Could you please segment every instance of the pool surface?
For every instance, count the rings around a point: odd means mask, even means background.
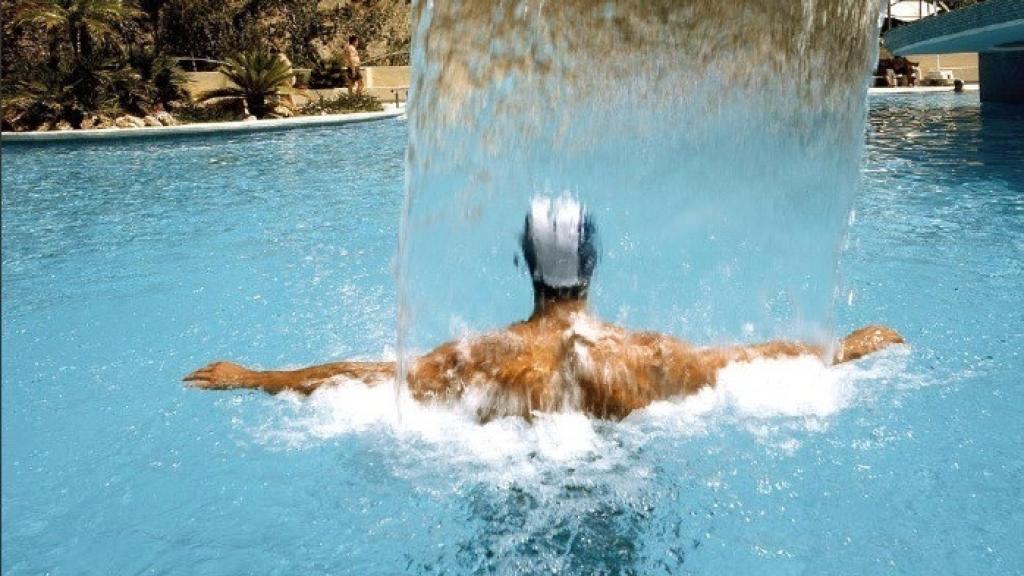
[[[872,96],[861,194],[841,267],[843,293],[837,312],[841,330],[879,321],[898,328],[913,346],[831,370],[810,359],[729,367],[719,387],[683,401],[658,403],[620,423],[595,422],[576,414],[544,415],[532,427],[512,418],[479,426],[463,411],[404,405],[399,418],[393,389],[345,383],[306,399],[241,392],[215,393],[183,388],[180,376],[213,359],[226,358],[270,368],[339,359],[394,357],[396,303],[392,269],[403,190],[406,125],[402,120],[261,134],[80,144],[4,145],[2,180],[2,574],[441,574],[489,573],[646,574],[1019,574],[1024,572],[1024,418],[1024,358],[1024,113],[980,105],[976,94]]]

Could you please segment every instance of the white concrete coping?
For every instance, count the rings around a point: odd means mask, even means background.
[[[954,92],[954,86],[916,86],[914,87],[869,87],[867,92],[871,95],[898,94],[927,93],[948,92]],[[979,84],[965,84],[963,88],[965,92],[979,90]]]
[[[113,140],[129,138],[162,137],[178,135],[237,133],[284,130],[298,128],[348,124],[398,117],[405,114],[405,106],[396,108],[393,104],[387,104],[384,111],[297,117],[273,119],[186,124],[171,126],[128,128],[89,129],[37,132],[0,132],[0,142],[58,142],[97,140]]]

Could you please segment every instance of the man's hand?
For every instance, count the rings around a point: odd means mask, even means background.
[[[198,388],[220,390],[259,387],[255,377],[257,372],[231,362],[220,361],[212,363],[185,376],[183,380],[191,383],[190,385]]]
[[[904,340],[898,333],[890,328],[879,325],[869,325],[853,332],[843,340],[835,354],[834,363],[840,363],[855,360],[867,355],[885,348],[893,344],[903,344]]]

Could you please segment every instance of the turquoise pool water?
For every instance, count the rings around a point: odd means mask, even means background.
[[[398,422],[392,390],[345,383],[306,400],[246,393],[206,393],[181,387],[182,374],[217,357],[274,368],[349,357],[393,356],[396,304],[391,270],[402,194],[406,125],[401,121],[253,135],[78,145],[4,146],[2,177],[2,494],[4,574],[101,574],[694,573],[1001,574],[1022,573],[1024,389],[1019,372],[1024,365],[1024,115],[1011,109],[981,108],[975,95],[875,96],[871,102],[863,187],[841,268],[844,289],[837,314],[841,330],[876,321],[896,326],[914,346],[836,370],[805,360],[729,368],[719,389],[682,401],[660,403],[619,423],[594,422],[574,414],[543,417],[533,427],[511,419],[478,426],[460,411],[406,407]]]

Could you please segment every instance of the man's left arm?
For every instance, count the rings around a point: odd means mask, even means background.
[[[779,340],[759,344],[712,349],[701,351],[707,358],[722,366],[731,362],[743,362],[762,358],[767,359],[792,358],[802,356],[815,356],[825,359],[825,351],[821,346],[797,342]],[[893,345],[906,343],[901,335],[891,328],[880,325],[868,325],[853,332],[840,341],[831,359],[833,364],[853,361]]]
[[[649,341],[641,344],[653,352],[660,377],[653,380],[660,383],[650,395],[652,400],[680,394],[693,393],[702,387],[716,384],[719,370],[734,362],[747,362],[759,359],[776,359],[812,356],[825,359],[825,349],[817,345],[782,340],[750,345],[709,348],[694,348],[669,336],[645,336]],[[869,325],[853,332],[840,342],[832,358],[832,363],[849,362],[896,344],[904,344],[904,339],[895,331],[882,325]]]

